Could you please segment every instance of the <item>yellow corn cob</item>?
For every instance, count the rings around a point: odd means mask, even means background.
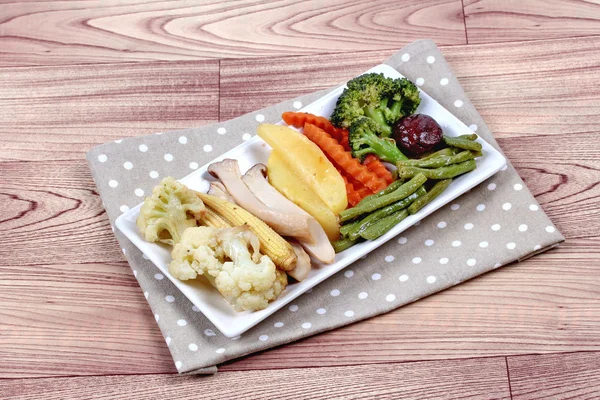
[[[214,196],[197,192],[197,194],[207,206],[219,215],[223,219],[233,226],[238,226],[247,225],[252,232],[257,236],[261,244],[261,252],[270,257],[276,266],[285,271],[293,269],[296,265],[297,257],[291,245],[283,238],[261,220],[238,205]]]
[[[213,210],[207,206],[204,215],[199,219],[204,225],[215,228],[229,228],[233,226],[229,223]]]

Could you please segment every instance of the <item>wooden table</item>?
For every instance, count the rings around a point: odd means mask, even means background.
[[[598,2],[556,0],[496,1],[459,0],[308,1],[169,2],[168,1],[9,1],[0,3],[0,225],[0,398],[252,398],[320,399],[341,398],[599,398],[600,391],[600,51],[600,9]],[[330,86],[369,68],[409,41],[426,37],[436,40],[468,94],[499,139],[500,144],[543,207],[568,240],[557,249],[491,273],[391,313],[221,366],[216,377],[177,377],[164,340],[111,231],[83,155],[96,144],[129,136],[214,123],[282,100]]]

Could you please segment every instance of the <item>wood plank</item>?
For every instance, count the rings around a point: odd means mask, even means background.
[[[491,0],[464,0],[464,9],[468,40],[468,44],[529,40],[550,39],[591,35],[598,35],[600,31],[600,4],[595,0],[530,0],[526,1],[510,0],[499,1]]]
[[[537,400],[546,399],[564,399],[568,398],[587,399],[597,399],[600,393],[600,352],[578,352],[576,353],[541,355],[533,355],[508,357],[507,361],[509,370],[513,399],[520,400],[533,399]]]
[[[489,358],[484,359],[452,360],[366,366],[350,366],[331,368],[301,368],[270,371],[226,372],[207,377],[177,377],[169,375],[138,375],[5,380],[0,380],[0,398],[19,400],[33,399],[62,399],[66,394],[70,397],[96,399],[114,398],[125,399],[158,398],[197,399],[200,392],[203,398],[218,399],[238,399],[242,398],[261,399],[310,399],[389,399],[408,398],[431,399],[510,399],[505,358]]]
[[[0,144],[0,161],[13,160],[51,160],[82,159],[82,154],[95,145],[125,137],[164,131],[205,124],[218,121],[219,61],[199,61],[194,62],[103,65],[58,67],[14,68],[0,68],[0,134],[4,138]]]
[[[416,2],[412,0],[377,0],[370,2],[367,11],[360,0],[343,1],[337,0],[309,1],[246,0],[227,3],[215,0],[201,2],[187,1],[159,1],[131,0],[124,2],[120,0],[52,2],[20,1],[2,2],[0,9],[2,28],[0,39],[1,57],[0,66],[53,65],[112,62],[167,60],[188,60],[291,55],[399,48],[408,42],[425,37],[431,38],[442,44],[466,44],[461,0],[431,0]]]

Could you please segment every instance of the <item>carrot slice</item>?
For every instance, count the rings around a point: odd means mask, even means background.
[[[312,124],[322,129],[333,137],[337,141],[343,145],[345,150],[349,151],[350,149],[348,145],[348,131],[334,126],[331,123],[327,118],[308,113],[294,112],[284,112],[282,115],[282,119],[289,125],[299,128],[303,128],[305,124]]]
[[[352,178],[347,175],[344,171],[340,171],[341,175],[344,180],[346,187],[348,202],[352,207],[359,203],[362,199],[369,195],[373,194],[373,192],[359,182]]]
[[[326,132],[322,129],[312,124],[305,124],[304,129],[304,134],[312,141],[320,147],[322,151],[326,154],[349,175],[357,180],[373,192],[378,192],[388,186],[385,180],[380,178],[363,165],[347,151],[333,138]]]
[[[393,181],[393,177],[391,173],[383,164],[377,156],[373,154],[369,154],[364,158],[363,165],[367,166],[368,170],[374,173],[380,178],[385,180],[389,184]]]

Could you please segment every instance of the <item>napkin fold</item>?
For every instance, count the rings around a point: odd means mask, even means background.
[[[179,373],[210,374],[217,372],[216,364],[287,343],[390,311],[504,265],[527,258],[555,246],[564,239],[541,208],[510,163],[506,168],[368,255],[322,283],[241,336],[231,339],[222,335],[132,243],[115,229],[115,233],[163,334]],[[164,176],[182,177],[254,135],[259,122],[278,122],[282,112],[292,110],[300,104],[306,105],[324,95],[329,89],[294,99],[227,121],[207,126],[132,138],[97,146],[87,153],[88,162],[111,223],[123,212],[139,203]],[[384,62],[413,81],[497,149],[497,143],[484,121],[472,105],[436,45],[430,39],[411,43]]]

